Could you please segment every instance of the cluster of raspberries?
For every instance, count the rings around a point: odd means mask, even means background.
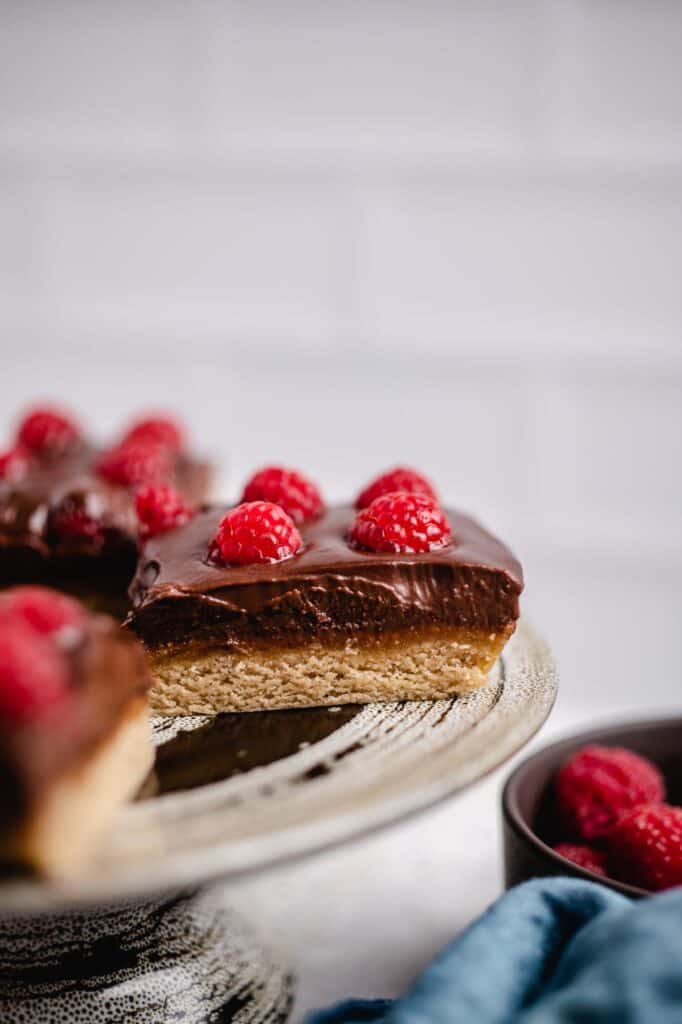
[[[271,465],[253,475],[245,486],[240,504],[225,515],[219,524],[211,549],[211,558],[223,564],[242,565],[263,562],[276,562],[291,557],[301,550],[303,543],[298,527],[317,518],[325,508],[319,488],[299,471]],[[374,479],[359,495],[355,503],[356,515],[348,535],[348,544],[356,550],[389,553],[423,553],[446,545],[451,539],[450,526],[430,482],[411,468],[398,467]]]
[[[556,852],[588,871],[651,891],[658,891],[682,884],[682,808],[665,803],[666,795],[665,782],[659,770],[652,762],[624,748],[589,746],[578,751],[558,771],[554,785],[557,812],[567,840],[554,847]]]
[[[134,494],[141,535],[146,537],[177,527],[190,519],[193,511],[169,481],[185,443],[183,431],[176,421],[167,416],[148,416],[133,423],[116,444],[96,455],[92,468],[94,474],[109,484],[129,489]],[[66,411],[49,406],[34,408],[21,420],[10,448],[0,453],[0,480],[18,483],[37,465],[45,465],[84,446],[84,438],[80,426]],[[69,500],[68,496],[52,514],[51,528],[61,538],[94,538],[102,534],[106,524]]]
[[[240,503],[222,518],[211,546],[210,558],[221,563],[238,565],[280,561],[296,554],[304,546],[298,527],[319,517],[325,508],[318,486],[298,470],[271,464],[255,473],[245,485]],[[135,423],[114,446],[96,455],[91,471],[106,483],[127,489],[133,493],[141,538],[146,539],[181,526],[196,513],[173,484],[174,470],[186,442],[181,427],[171,418],[152,415]],[[372,480],[359,494],[355,503],[356,515],[348,534],[348,544],[357,550],[381,553],[424,553],[446,545],[452,540],[450,526],[431,483],[416,470],[398,466]],[[0,454],[0,478],[15,483],[27,474],[35,463],[53,459],[84,445],[80,426],[66,412],[49,406],[32,410],[20,423],[12,447]],[[68,500],[52,514],[52,529],[60,538],[96,538],[104,534],[106,523]]]

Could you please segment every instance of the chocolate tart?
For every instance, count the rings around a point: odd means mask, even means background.
[[[25,476],[19,481],[0,480],[0,587],[26,582],[36,582],[67,591],[97,609],[123,617],[127,609],[127,589],[136,567],[138,527],[133,490],[107,481],[97,474],[95,466],[102,451],[82,441],[65,451],[33,458]],[[207,463],[182,454],[175,458],[171,480],[191,505],[198,505],[206,499],[211,479],[211,469]],[[99,524],[97,529],[77,536],[60,534],[56,525],[60,511],[88,516]]]
[[[226,566],[211,561],[210,546],[225,508],[208,508],[183,527],[150,540],[143,548],[131,589],[133,609],[126,623],[146,646],[155,678],[150,703],[157,714],[178,715],[403,700],[432,700],[470,691],[486,682],[488,673],[516,625],[523,580],[520,564],[506,547],[466,514],[448,512],[454,539],[444,547],[422,554],[380,554],[351,549],[346,539],[355,514],[350,506],[330,508],[319,518],[300,527],[304,548],[292,558],[273,564]]]
[[[19,724],[0,720],[0,860],[6,864],[24,866],[50,876],[72,875],[92,856],[121,805],[136,793],[153,764],[147,696],[151,679],[142,647],[109,616],[87,614],[81,625],[61,630],[57,641],[67,659],[69,688],[62,705]]]

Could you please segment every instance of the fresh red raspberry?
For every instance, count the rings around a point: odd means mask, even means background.
[[[0,620],[0,721],[13,726],[24,724],[42,715],[59,704],[67,693],[69,682],[67,662],[57,646],[46,637],[42,637],[26,623],[9,618]]]
[[[179,423],[170,417],[162,416],[154,416],[135,421],[125,435],[121,444],[136,443],[149,443],[161,446],[176,454],[181,451],[185,444],[184,432]]]
[[[324,506],[321,494],[316,485],[302,474],[295,470],[277,466],[268,466],[253,475],[245,486],[241,502],[266,501],[279,505],[297,525],[320,515]]]
[[[138,486],[151,482],[158,482],[168,475],[171,467],[168,449],[146,442],[132,441],[120,445],[102,454],[96,465],[96,472],[111,483],[126,486]]]
[[[362,509],[369,505],[378,497],[395,492],[404,492],[423,495],[437,502],[438,498],[435,490],[429,480],[413,469],[406,467],[397,467],[377,477],[358,495],[355,504],[356,509]]]
[[[555,791],[559,812],[570,834],[588,841],[605,836],[622,815],[640,804],[661,802],[665,796],[665,787],[661,774],[651,762],[626,749],[591,746],[579,750],[560,768],[555,781]]]
[[[89,502],[80,495],[65,495],[52,511],[50,517],[50,529],[60,540],[79,540],[104,541],[104,528],[100,517],[94,514],[88,507]]]
[[[17,440],[19,444],[30,451],[37,453],[59,453],[73,445],[80,438],[80,431],[77,425],[69,416],[54,408],[47,407],[35,409],[25,416],[18,427]]]
[[[552,848],[556,853],[580,867],[598,875],[606,877],[606,853],[591,846],[566,843],[561,843]]]
[[[226,514],[220,522],[215,536],[213,555],[224,563],[244,565],[255,563],[269,563],[281,561],[295,555],[302,546],[301,537],[293,521],[278,505],[262,500],[239,505]]]
[[[665,804],[651,804],[640,806],[621,818],[608,836],[609,855],[608,864],[613,877],[648,890],[657,891],[682,885],[682,809]]]
[[[420,553],[442,547],[451,540],[451,531],[447,518],[436,502],[426,496],[399,492],[379,496],[368,507],[358,511],[348,539],[352,546],[377,552]]]
[[[27,452],[20,446],[16,446],[0,453],[0,480],[4,479],[13,482],[19,481],[25,476],[28,471],[29,465],[29,458]]]
[[[12,588],[0,595],[0,623],[6,623],[10,620],[24,624],[40,634],[49,635],[56,633],[65,628],[72,627],[78,628],[84,623],[85,611],[77,601],[59,592],[40,586],[25,585]]]
[[[78,540],[82,539],[99,540],[103,538],[102,524],[98,519],[90,515],[84,509],[73,507],[64,507],[55,511],[51,517],[52,529],[63,540]]]
[[[141,487],[136,494],[136,511],[140,524],[140,533],[142,537],[151,537],[175,528],[187,522],[193,516],[193,511],[185,501],[182,495],[171,486],[162,484],[149,484]]]

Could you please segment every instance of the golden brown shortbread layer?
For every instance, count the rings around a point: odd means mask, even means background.
[[[498,633],[452,628],[402,635],[376,642],[364,643],[354,640],[338,648],[312,643],[289,649],[259,649],[236,651],[215,646],[172,652],[151,653],[150,658],[155,684],[149,696],[153,713],[166,716],[264,710],[403,700],[435,700],[472,691],[487,682],[487,675],[514,629],[513,623]]]

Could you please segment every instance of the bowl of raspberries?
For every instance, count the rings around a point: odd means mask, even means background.
[[[506,883],[509,887],[534,876],[567,875],[590,879],[637,898],[682,884],[682,720],[666,719],[589,731],[545,748],[523,761],[509,777],[502,796]]]

